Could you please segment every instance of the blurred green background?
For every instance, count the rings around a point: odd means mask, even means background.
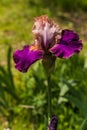
[[[87,115],[87,43],[87,0],[0,0],[0,130],[4,130],[4,128],[9,128],[12,130],[46,130],[46,119],[45,115],[47,115],[47,80],[44,73],[43,67],[41,61],[36,62],[28,71],[27,73],[21,73],[15,69],[12,57],[13,53],[16,49],[21,49],[23,45],[30,44],[33,42],[32,28],[34,21],[34,17],[46,14],[51,18],[57,21],[62,29],[68,28],[66,29],[72,29],[79,34],[82,40],[83,44],[83,49],[79,55],[75,55],[67,60],[61,59],[57,59],[56,62],[55,70],[52,75],[51,88],[52,86],[52,97],[53,113],[57,115],[59,119],[58,126],[59,130],[79,130],[81,126],[82,122],[86,121]],[[83,129],[86,130],[87,127]]]

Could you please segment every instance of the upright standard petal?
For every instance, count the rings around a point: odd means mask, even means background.
[[[57,130],[58,120],[57,116],[53,116],[52,118],[49,126],[49,130]]]
[[[39,44],[41,41],[41,45],[43,49],[47,51],[50,47],[52,47],[55,43],[59,41],[61,35],[61,31],[59,25],[57,24],[52,20],[47,17],[49,16],[44,15],[36,18],[35,17],[35,21],[32,31],[35,36],[35,37],[38,41],[40,38]]]
[[[80,51],[82,48],[82,43],[80,39],[79,41],[79,37],[78,34],[75,33],[71,30],[63,30],[61,36],[60,42],[52,47],[50,50],[51,54],[52,53],[57,57],[64,58],[68,58],[72,56],[74,54],[80,52]]]
[[[15,66],[19,71],[23,72],[27,72],[27,71],[31,64],[32,64],[36,61],[42,58],[43,56],[43,51],[42,50],[32,49],[34,47],[30,46],[24,46],[23,50],[16,50],[18,51],[14,52],[13,57],[16,64]]]

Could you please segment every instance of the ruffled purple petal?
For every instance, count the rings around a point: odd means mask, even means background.
[[[62,35],[59,43],[54,45],[50,50],[56,57],[64,58],[68,58],[72,56],[74,54],[80,52],[80,51],[82,48],[82,42],[83,41],[79,40],[79,38],[78,34],[75,33],[71,30],[63,30],[62,33]]]
[[[17,50],[15,53],[14,51],[13,58],[16,64],[15,66],[19,71],[23,72],[27,72],[27,71],[30,66],[31,65],[36,61],[42,58],[43,56],[43,51],[41,50],[32,50],[30,46],[24,46],[23,50]]]
[[[58,120],[57,116],[53,116],[50,122],[49,129],[50,130],[57,130]]]

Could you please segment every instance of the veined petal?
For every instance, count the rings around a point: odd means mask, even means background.
[[[19,71],[23,72],[27,72],[27,71],[30,66],[31,65],[36,61],[42,58],[43,56],[43,51],[42,50],[32,49],[32,46],[24,46],[23,50],[16,50],[18,51],[14,52],[13,57],[16,64],[15,66]]]
[[[64,58],[68,58],[72,56],[74,54],[80,52],[80,51],[82,48],[82,43],[80,39],[79,41],[79,38],[78,34],[74,33],[72,30],[63,30],[62,33],[62,35],[59,43],[53,46],[50,50],[56,57]]]
[[[45,51],[46,50],[51,47],[57,42],[59,41],[61,35],[61,31],[59,25],[55,23],[55,22],[48,18],[49,17],[45,15],[43,16],[37,17],[35,20],[35,21],[32,31],[36,37],[36,38],[41,37],[40,39],[42,39],[38,42],[41,42],[42,49],[44,46]]]

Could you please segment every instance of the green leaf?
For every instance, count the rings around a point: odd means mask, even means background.
[[[9,82],[5,76],[1,75],[0,76],[0,81],[3,85],[4,87],[4,85],[9,86]]]
[[[7,57],[7,65],[8,75],[10,80],[11,86],[10,86],[14,92],[15,89],[14,80],[13,79],[13,75],[11,69],[11,55],[12,49],[10,45],[9,47]]]
[[[65,83],[69,89],[70,94],[77,98],[81,100],[81,96],[82,94],[79,88],[77,91],[75,88],[75,86],[79,84],[75,83],[75,81],[73,79],[72,82],[68,81],[67,82],[64,78],[63,81],[62,79],[63,83]],[[72,85],[75,84],[74,86]]]
[[[83,121],[81,125],[80,130],[87,130],[87,116]]]
[[[1,99],[6,103],[4,104],[8,105],[5,94],[4,92],[5,92],[3,87],[2,87],[0,83],[0,99]]]
[[[0,101],[0,107],[2,107],[6,109],[7,107],[8,109],[8,104],[7,106],[6,102],[2,101]]]
[[[1,74],[2,74],[6,76],[7,76],[7,72],[6,71],[3,67],[4,66],[0,66],[0,70]]]
[[[78,108],[82,110],[82,103],[78,98],[73,96],[69,94],[68,93],[65,97],[70,101],[74,103]]]

